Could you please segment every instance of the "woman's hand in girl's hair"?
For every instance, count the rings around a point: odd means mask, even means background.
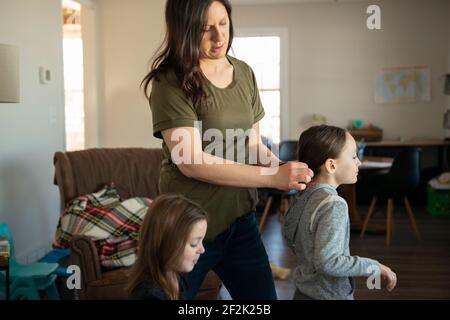
[[[397,282],[397,277],[396,275],[390,268],[386,266],[381,264],[380,266],[381,272],[381,276],[383,280],[387,283],[386,287],[388,291],[392,291],[395,287]]]
[[[306,188],[306,184],[310,182],[314,174],[308,167],[305,163],[294,161],[290,161],[280,166],[277,172],[274,176],[274,187],[281,190],[290,190],[294,189],[299,190],[303,190]]]

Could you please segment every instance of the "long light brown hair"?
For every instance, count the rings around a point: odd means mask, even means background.
[[[147,97],[150,98],[148,88],[152,79],[159,80],[159,75],[168,71],[173,71],[181,85],[183,92],[192,100],[194,105],[198,105],[202,108],[206,108],[206,94],[204,90],[204,77],[200,68],[200,45],[207,22],[208,12],[209,8],[214,1],[217,1],[223,4],[228,14],[229,22],[229,41],[227,49],[227,54],[231,47],[234,35],[233,25],[231,16],[232,10],[230,0],[167,0],[165,9],[166,31],[164,42],[157,51],[156,56],[152,62],[150,72],[146,75],[141,84]]]
[[[131,270],[128,284],[126,288],[129,293],[140,283],[144,281],[148,281],[162,288],[170,299],[175,300],[179,299],[179,290],[178,283],[179,273],[175,269],[183,252],[193,227],[195,223],[203,220],[207,220],[207,214],[199,205],[181,195],[170,194],[166,194],[157,197],[150,206],[142,224],[139,235],[137,258],[135,263]]]

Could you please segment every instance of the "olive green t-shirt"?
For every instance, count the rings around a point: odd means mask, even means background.
[[[195,106],[182,90],[179,82],[173,72],[168,72],[159,76],[159,80],[152,81],[152,88],[150,98],[150,105],[153,117],[153,133],[155,137],[162,138],[161,132],[167,129],[179,127],[198,127],[202,138],[202,150],[214,155],[242,163],[249,163],[248,136],[244,132],[251,129],[253,125],[264,117],[264,112],[260,99],[254,73],[246,63],[232,57],[226,56],[234,69],[233,81],[227,88],[218,88],[206,79],[205,88],[208,104],[207,108],[202,108]],[[181,194],[198,203],[207,211],[209,218],[206,239],[211,240],[230,226],[236,218],[255,209],[258,198],[256,189],[224,186],[204,182],[184,176],[172,161],[170,152],[163,139],[164,158],[162,165],[159,184],[161,193],[176,193]]]

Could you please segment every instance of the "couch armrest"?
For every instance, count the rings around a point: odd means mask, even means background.
[[[71,263],[80,267],[82,283],[82,290],[83,292],[83,287],[86,288],[87,283],[98,280],[102,279],[102,274],[98,254],[95,246],[92,240],[88,236],[74,235],[71,241]]]
[[[64,212],[65,207],[67,202],[77,196],[76,191],[76,187],[74,174],[72,166],[69,158],[66,153],[62,152],[56,152],[54,155],[53,161],[55,169],[54,180],[54,185],[57,185],[59,190],[60,196],[60,207],[61,213]]]

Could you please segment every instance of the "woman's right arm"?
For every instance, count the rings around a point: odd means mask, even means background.
[[[292,189],[301,190],[305,189],[305,183],[310,182],[313,174],[306,164],[298,162],[289,162],[279,167],[269,168],[238,163],[209,154],[202,151],[201,135],[197,127],[179,127],[163,130],[162,133],[163,138],[172,155],[172,161],[174,161],[181,172],[187,177],[213,184],[238,187],[256,187],[276,188],[282,190],[290,190]],[[176,137],[180,135],[188,141],[172,139],[174,132]]]

